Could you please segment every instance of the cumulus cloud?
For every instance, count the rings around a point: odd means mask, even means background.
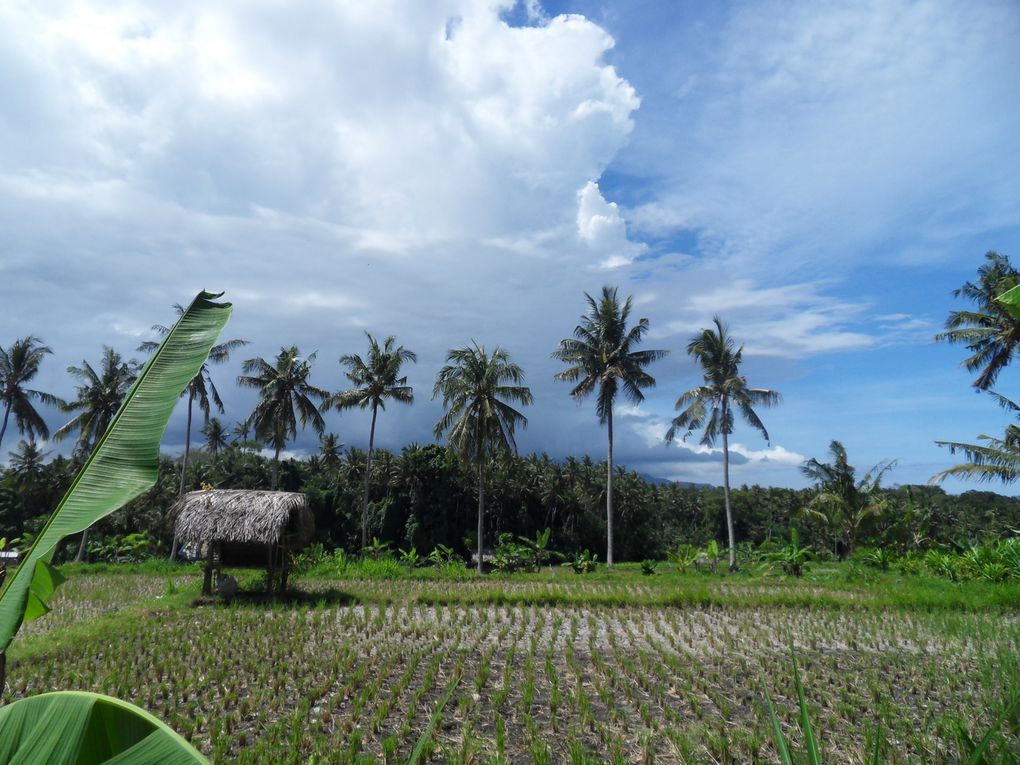
[[[634,258],[649,249],[645,243],[628,241],[626,225],[616,202],[607,202],[602,195],[597,183],[590,181],[578,193],[577,229],[579,237],[591,250],[604,258],[600,263],[601,268],[612,269],[629,264]]]

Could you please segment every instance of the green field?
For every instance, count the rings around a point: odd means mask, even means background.
[[[833,565],[814,569],[804,580],[758,575],[717,576],[666,572],[646,577],[628,566],[583,577],[562,569],[512,577],[297,579],[292,599],[272,604],[244,594],[230,605],[198,601],[199,575],[195,568],[72,567],[50,614],[26,626],[10,651],[8,691],[19,697],[56,689],[89,689],[131,700],[164,719],[217,762],[408,762],[416,753],[429,762],[778,762],[763,705],[766,682],[792,740],[799,740],[788,644],[792,639],[828,763],[862,761],[878,724],[887,747],[882,761],[957,762],[965,731],[979,739],[1017,685],[1020,586],[908,579]],[[1008,722],[994,744],[1002,762],[1020,760],[1020,738]]]

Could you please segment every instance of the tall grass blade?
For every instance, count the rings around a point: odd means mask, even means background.
[[[791,642],[791,655],[800,714],[800,725],[804,734],[808,757],[808,765],[821,765],[822,761],[819,746],[812,728],[804,691],[793,647]]]
[[[765,678],[762,676],[762,684],[764,691],[767,707],[769,714],[771,729],[774,743],[779,754],[782,765],[794,765],[790,752],[782,732],[781,725],[775,710],[768,688]]]

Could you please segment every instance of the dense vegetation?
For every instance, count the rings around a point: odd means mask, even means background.
[[[476,475],[444,447],[411,445],[398,454],[378,450],[372,464],[369,534],[398,548],[414,547],[424,555],[442,543],[465,555],[472,546],[465,538],[476,523]],[[487,475],[486,506],[487,536],[494,541],[500,531],[531,537],[551,527],[551,548],[567,553],[588,549],[605,560],[604,464],[570,458],[561,463],[533,455],[497,461]],[[1001,537],[1020,527],[1020,500],[978,490],[950,496],[937,486],[879,488],[871,499],[881,504],[882,512],[863,519],[855,540],[857,546],[923,551],[942,545],[967,547],[989,537]],[[618,467],[614,488],[618,518],[623,520],[616,531],[617,556],[623,560],[662,559],[681,543],[703,547],[713,538],[724,544],[726,529],[723,489],[655,483]],[[306,492],[317,517],[318,539],[326,548],[361,551],[361,514],[365,453],[352,448],[341,454],[330,450],[306,460],[283,460],[280,465],[280,488]],[[816,490],[754,487],[734,488],[732,495],[738,545],[788,540],[791,526],[798,529],[802,545],[841,556],[847,551],[841,529],[804,512],[819,494]],[[121,558],[169,550],[171,539],[165,513],[179,495],[179,462],[166,459],[155,488],[111,516],[94,530],[90,557],[95,560]],[[74,475],[74,461],[60,457],[45,463],[38,454],[20,453],[0,479],[0,535],[10,540],[35,532]],[[272,483],[272,462],[241,443],[211,453],[205,450],[193,451],[186,480],[188,486],[210,485],[243,488],[269,488]],[[152,544],[127,538],[144,532]]]

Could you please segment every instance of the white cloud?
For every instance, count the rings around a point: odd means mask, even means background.
[[[628,240],[625,222],[616,203],[606,201],[602,195],[597,183],[589,180],[578,193],[577,228],[579,237],[592,251],[605,257],[600,264],[602,268],[611,269],[627,265],[636,257],[647,250],[647,245]]]

